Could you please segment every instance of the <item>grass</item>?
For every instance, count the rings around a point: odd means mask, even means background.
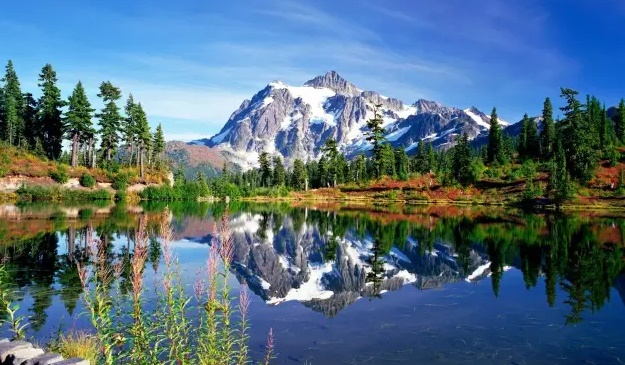
[[[62,333],[52,342],[48,346],[51,351],[58,353],[67,359],[76,357],[88,360],[92,364],[97,364],[100,347],[96,336],[85,331],[72,331],[67,334]]]

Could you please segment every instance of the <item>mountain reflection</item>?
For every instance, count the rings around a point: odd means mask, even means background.
[[[450,208],[446,211],[426,208],[408,213],[391,211],[346,209],[328,210],[293,208],[283,205],[233,205],[230,209],[234,245],[234,269],[239,280],[248,284],[252,291],[270,305],[279,305],[286,301],[296,301],[331,318],[360,298],[383,298],[383,293],[410,285],[426,290],[465,280],[471,282],[487,280],[491,282],[493,296],[505,295],[499,284],[508,269],[520,269],[527,291],[544,282],[547,305],[565,304],[568,308],[564,323],[573,324],[583,321],[584,313],[599,311],[608,301],[613,287],[625,304],[624,243],[625,219],[616,217],[592,217],[553,215],[532,215],[493,209],[479,211]],[[96,235],[108,250],[110,259],[123,262],[121,280],[126,281],[136,228],[140,219],[149,219],[151,207],[138,214],[120,208],[105,217],[86,214],[71,219],[63,216],[48,218],[53,224],[33,225],[33,233],[14,235],[21,221],[7,219],[0,222],[0,259],[8,265],[14,283],[33,299],[30,310],[34,329],[39,329],[46,320],[46,309],[52,305],[53,296],[58,295],[71,316],[82,293],[75,262],[83,259],[88,234]],[[176,237],[211,244],[213,222],[225,209],[220,205],[202,205],[194,208],[186,206],[172,209]],[[161,253],[159,243],[153,236],[149,248],[149,263],[156,272]]]

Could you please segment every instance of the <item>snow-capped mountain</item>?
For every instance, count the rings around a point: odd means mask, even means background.
[[[287,163],[297,158],[306,161],[320,157],[320,150],[328,138],[335,138],[339,143],[340,149],[350,157],[370,151],[372,147],[366,140],[366,121],[373,117],[375,105],[381,105],[380,110],[386,131],[386,139],[395,147],[403,147],[410,155],[421,140],[430,140],[436,148],[452,146],[457,135],[466,132],[471,139],[488,130],[490,117],[475,108],[462,109],[444,106],[436,102],[421,99],[412,104],[406,104],[400,100],[384,96],[374,91],[363,91],[333,71],[306,82],[303,86],[291,86],[279,81],[273,81],[249,100],[245,100],[231,116],[220,132],[211,138],[191,142],[218,148],[226,153],[229,159],[245,168],[256,166],[259,153],[264,151],[282,155]],[[502,121],[503,126],[509,125]]]

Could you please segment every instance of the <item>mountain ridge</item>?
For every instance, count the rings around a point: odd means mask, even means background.
[[[320,158],[322,146],[328,138],[336,139],[340,150],[350,158],[362,153],[370,153],[371,145],[366,140],[366,121],[373,117],[376,106],[380,106],[379,110],[386,130],[386,138],[395,148],[404,147],[409,154],[416,152],[415,148],[421,140],[430,141],[436,148],[447,148],[453,145],[458,134],[467,133],[472,140],[487,131],[490,123],[490,117],[473,106],[465,109],[445,106],[435,101],[419,99],[412,104],[407,104],[398,99],[384,96],[375,91],[365,91],[343,78],[335,71],[330,71],[325,74],[310,79],[301,86],[292,86],[280,81],[271,82],[252,97],[243,101],[238,109],[234,111],[219,133],[211,137],[189,142],[193,145],[205,145],[222,151],[230,161],[245,169],[256,166],[261,152],[282,156],[287,164],[297,158],[307,161]],[[504,121],[500,121],[504,127],[510,125]]]

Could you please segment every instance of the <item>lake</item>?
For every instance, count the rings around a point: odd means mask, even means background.
[[[254,356],[261,357],[269,328],[274,331],[278,364],[625,364],[625,215],[613,213],[537,214],[491,207],[457,207],[427,206],[411,208],[326,205],[294,207],[286,204],[253,204],[231,203],[228,212],[234,245],[233,287],[244,281],[254,293],[249,314],[251,324],[250,343]],[[130,255],[140,218],[158,215],[165,205],[153,204],[141,206],[0,206],[0,260],[6,264],[21,295],[21,314],[30,316],[29,336],[45,344],[59,329],[90,328],[81,299],[81,287],[75,263],[83,252],[88,234],[94,234],[109,246],[113,255]],[[222,204],[174,204],[170,206],[174,237],[174,252],[179,259],[185,284],[191,287],[205,263],[216,226],[226,209]],[[150,246],[145,282],[149,285],[159,269],[160,250],[155,240]]]

